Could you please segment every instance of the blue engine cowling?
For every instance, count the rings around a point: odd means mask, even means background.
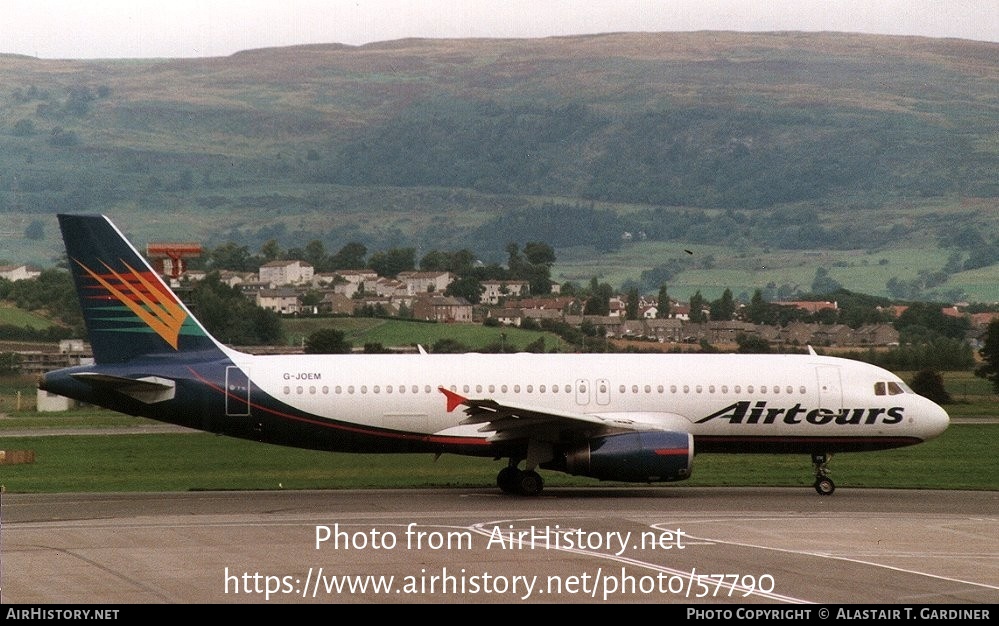
[[[590,477],[599,479],[632,482],[665,482],[683,480],[691,475],[694,451],[693,437],[689,433],[665,431],[645,431],[617,434],[594,438],[567,453],[565,471],[570,474]]]

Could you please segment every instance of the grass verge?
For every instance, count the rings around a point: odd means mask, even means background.
[[[0,449],[30,449],[35,451],[35,463],[19,465],[0,465],[0,483],[9,491],[18,493],[302,489],[392,488],[493,486],[501,461],[445,455],[435,462],[432,455],[358,455],[299,450],[199,433],[183,434],[127,435],[122,434],[0,438]],[[997,424],[953,424],[940,438],[917,446],[880,452],[839,454],[831,461],[832,477],[839,488],[862,487],[990,490],[999,489],[999,467],[989,461],[994,454],[999,428]],[[810,487],[813,480],[810,460],[807,455],[698,455],[691,480],[667,486],[790,486]],[[598,481],[542,471],[548,486],[597,485]]]

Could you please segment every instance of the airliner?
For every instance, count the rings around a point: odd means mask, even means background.
[[[308,449],[362,453],[445,453],[505,459],[496,484],[505,493],[534,496],[543,492],[542,469],[612,481],[651,483],[679,481],[691,476],[695,453],[788,453],[812,456],[816,492],[827,496],[835,490],[827,465],[833,453],[888,449],[917,444],[942,434],[950,419],[940,406],[910,390],[898,376],[868,363],[817,355],[663,354],[433,354],[357,355],[250,355],[225,346],[213,338],[107,216],[63,214],[58,217],[94,356],[94,363],[48,372],[39,380],[41,390],[118,411],[228,436]]]

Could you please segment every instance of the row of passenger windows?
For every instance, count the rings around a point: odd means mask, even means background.
[[[530,384],[523,386],[516,384],[511,386],[505,385],[462,385],[461,392],[467,394],[473,393],[480,394],[509,393],[512,388],[512,393],[535,393],[535,386]],[[373,394],[406,394],[431,393],[437,388],[430,385],[412,385],[408,387],[404,385],[374,385],[369,389]],[[730,390],[729,385],[669,385],[669,394],[716,393],[728,394]],[[665,394],[667,387],[661,384],[655,385],[619,385],[618,394],[625,395],[630,391],[631,395],[650,394]],[[766,385],[747,385],[744,390],[748,393],[794,394],[795,390],[792,386]],[[285,386],[283,390],[284,394],[313,395],[318,393],[329,395],[331,391],[330,386],[299,386],[295,387]],[[554,384],[549,386],[543,384],[536,387],[538,393],[570,394],[574,391],[572,385],[566,384],[562,385]],[[332,388],[333,394],[368,394],[369,388],[365,384],[358,387],[352,385],[344,386],[337,385]],[[610,391],[607,383],[601,383],[597,385],[597,394],[605,395]],[[730,388],[733,393],[740,394],[743,390],[743,385],[735,385]],[[578,394],[588,394],[587,385],[579,384]],[[798,394],[805,394],[807,391],[805,386],[799,386]],[[458,386],[450,385],[450,391],[459,392]]]

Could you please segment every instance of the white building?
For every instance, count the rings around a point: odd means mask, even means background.
[[[259,273],[260,281],[275,286],[310,283],[313,277],[314,269],[311,264],[298,260],[285,260],[283,261],[273,261],[261,266]]]

